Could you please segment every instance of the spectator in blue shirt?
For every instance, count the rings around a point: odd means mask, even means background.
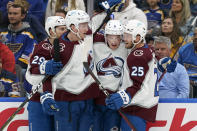
[[[42,41],[47,38],[47,33],[45,31],[44,27],[36,16],[32,15],[34,14],[30,12],[32,11],[29,11],[32,5],[31,5],[25,0],[14,0],[14,2],[10,1],[7,3],[7,7],[8,9],[11,5],[16,4],[22,6],[23,6],[24,10],[25,10],[24,15],[25,16],[22,20],[25,22],[29,22],[27,23],[31,26],[30,27],[34,33],[35,34],[35,38],[38,42]],[[2,18],[3,20],[2,25],[3,23],[2,27],[7,28],[7,27],[9,23],[8,17],[7,12],[7,8],[3,13]],[[1,7],[0,10],[1,12]],[[1,1],[0,3],[1,5]],[[7,16],[5,16],[6,14]]]
[[[44,18],[46,7],[46,0],[23,0],[21,3],[25,1],[26,2],[30,3],[31,6],[30,7],[28,11],[29,11],[28,13],[32,15],[36,16],[37,19],[42,23],[44,22]],[[19,0],[0,0],[0,12],[4,13],[3,14],[3,17],[6,18],[7,14],[7,5],[8,3],[11,4],[16,1],[16,2]]]
[[[33,50],[34,46],[37,42],[34,38],[34,35],[31,30],[30,25],[26,22],[22,22],[22,18],[23,20],[25,16],[25,10],[23,6],[16,4],[12,4],[8,9],[8,18],[10,23],[6,29],[0,33],[0,34],[2,37],[2,42],[8,46],[10,50],[14,53],[16,64],[18,64],[24,69],[28,68],[27,67],[29,57]]]
[[[30,10],[32,7],[31,3],[29,3],[25,0],[14,0],[14,4],[18,4],[24,7],[25,11],[26,11],[25,18],[22,20],[29,23],[31,29],[32,29],[36,36],[35,39],[39,42],[45,40],[47,37],[47,33],[45,31],[44,27],[39,20],[37,16],[32,13],[31,12]]]
[[[189,78],[186,70],[184,66],[178,63],[177,64],[177,65],[174,72],[169,73],[167,72],[162,79],[159,84],[159,94],[160,98],[188,98],[189,96]],[[155,53],[158,60],[170,56],[171,42],[169,38],[168,37],[160,36],[155,38],[154,45]],[[158,75],[159,77],[159,79],[162,73],[159,70]]]
[[[164,18],[164,14],[162,9],[158,6],[158,0],[147,0],[148,5],[148,9],[144,10],[144,12],[146,15],[148,23],[148,27],[149,33],[151,33],[154,27],[155,28],[159,28],[161,24],[161,22],[162,22]]]
[[[180,64],[184,65],[187,70],[188,76],[189,74],[190,83],[193,88],[193,97],[197,98],[197,88],[196,90],[197,86],[197,26],[194,31],[193,42],[194,43],[189,43],[185,45],[179,50],[179,54],[178,61]]]
[[[164,11],[164,15],[167,16],[168,16],[169,12],[171,8],[172,2],[174,0],[159,0],[159,4],[160,8]]]

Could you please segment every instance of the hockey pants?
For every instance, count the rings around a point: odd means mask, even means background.
[[[36,102],[30,101],[28,106],[29,122],[29,131],[87,131],[92,130],[89,128],[92,128],[93,124],[93,116],[92,111],[93,113],[93,105],[92,100],[88,100],[84,101],[80,101],[64,102],[57,102],[58,107],[59,105],[60,110],[56,115],[52,116],[45,114],[42,109],[42,105],[38,102]]]
[[[109,109],[106,106],[102,105],[95,105],[94,110],[94,120],[93,131],[119,131],[120,129],[120,116],[117,111]]]

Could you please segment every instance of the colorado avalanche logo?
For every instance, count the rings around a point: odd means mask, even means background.
[[[137,50],[134,52],[134,56],[142,56],[143,54],[143,50]]]
[[[46,50],[51,50],[52,48],[52,46],[48,43],[44,43],[43,45],[42,43],[42,48]]]
[[[92,71],[94,67],[93,53],[91,49],[88,54],[88,59],[87,57],[89,67]],[[85,68],[84,66],[83,70],[86,77],[88,74],[88,72]]]
[[[96,70],[97,68],[98,75],[112,75],[116,78],[120,78],[121,76],[122,69],[124,64],[124,60],[122,58],[118,57],[113,57],[111,53],[108,57],[100,61],[96,64]]]

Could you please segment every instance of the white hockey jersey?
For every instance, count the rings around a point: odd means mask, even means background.
[[[154,121],[155,119],[158,101],[159,97],[157,85],[157,73],[156,60],[153,51],[147,46],[143,46],[145,47],[138,48],[132,51],[128,56],[124,69],[125,71],[123,79],[123,84],[121,88],[119,89],[123,89],[127,91],[131,96],[131,102],[127,107],[121,108],[124,112],[144,118],[146,120],[150,121]]]
[[[115,50],[110,49],[105,42],[95,42],[93,47],[94,51],[95,63],[97,71],[98,78],[104,87],[104,88],[114,92],[117,91],[117,90],[122,83],[122,79],[123,67],[128,54],[126,49],[124,43],[121,43],[119,47]]]
[[[63,69],[57,74],[54,76],[52,76],[43,83],[43,91],[48,91],[53,93],[55,97],[55,100],[60,101],[65,101],[84,100],[91,99],[98,96],[99,92],[100,92],[99,88],[96,84],[92,77],[89,74],[85,68],[83,64],[83,62],[88,62],[88,64],[91,70],[96,74],[96,71],[94,63],[93,52],[93,42],[92,35],[89,33],[83,41],[79,41],[73,42],[69,41],[67,37],[67,33],[66,33],[62,35],[63,36],[59,39],[60,51],[60,59],[63,65]],[[27,75],[28,80],[33,85],[40,82],[39,78],[43,78],[44,74],[43,77],[40,72],[39,67],[40,63],[44,60],[49,60],[53,59],[54,51],[53,46],[48,43],[48,42],[45,41],[41,43],[36,47],[30,60],[30,64]],[[35,98],[36,101],[39,98]]]
[[[89,65],[95,75],[96,73],[96,69],[94,64],[93,55],[93,40],[91,35],[87,35],[85,39],[83,41],[79,41],[79,43],[75,45],[74,46],[72,52],[70,52],[71,58],[70,56],[69,61],[65,61],[65,59],[63,59],[64,68],[54,77],[53,77],[52,81],[53,89],[58,89],[65,90],[73,94],[79,94],[82,92],[91,85],[94,81],[90,75],[88,75],[87,71],[84,66],[83,63],[84,62],[89,62]],[[63,57],[67,57],[67,55],[65,54],[69,53],[70,50],[69,49],[68,50],[66,45],[70,43],[68,43],[64,42],[60,43],[61,47],[60,53],[62,56]]]

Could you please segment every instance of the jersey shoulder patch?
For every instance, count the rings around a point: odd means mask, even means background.
[[[134,51],[133,54],[135,56],[142,56],[144,53],[144,51],[140,49],[138,49]]]
[[[41,42],[37,45],[35,47],[40,50],[51,50],[53,47],[53,45],[47,41],[42,41],[44,42]]]
[[[143,48],[139,48],[133,51],[132,54],[135,58],[136,59],[143,59],[147,61],[150,61],[152,59],[153,55],[153,53],[150,48],[145,48],[141,47]]]
[[[48,43],[50,42],[44,41],[42,42],[38,43],[40,44],[35,45],[34,52],[33,50],[33,55],[40,55],[38,56],[42,55],[40,56],[45,56],[49,55],[53,47],[52,44]]]

